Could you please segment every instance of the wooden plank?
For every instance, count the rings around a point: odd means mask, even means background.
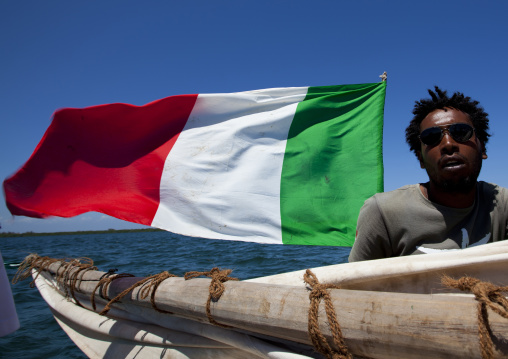
[[[348,346],[354,354],[376,358],[402,357],[407,358],[453,358],[480,357],[477,329],[476,302],[471,295],[447,295],[415,294],[333,289],[331,293],[338,319]],[[216,321],[246,331],[311,345],[307,332],[309,300],[309,291],[303,287],[230,281],[225,284],[226,289],[220,300],[212,305],[211,313]],[[160,285],[156,293],[157,306],[161,309],[173,312],[177,316],[207,323],[206,308],[210,279],[198,278],[186,281],[182,278],[169,278]],[[497,357],[506,357],[508,353],[508,321],[494,313],[489,313],[491,328],[500,351],[496,352]],[[141,299],[137,288],[119,304],[125,311],[135,307],[152,312],[149,298]],[[85,298],[92,291],[103,272],[92,271],[83,273],[83,280],[79,287]],[[107,291],[110,299],[141,278],[122,278],[113,282]],[[331,343],[331,333],[325,322],[326,315],[322,304],[319,313],[322,331]],[[51,268],[56,271],[59,265],[53,264]]]
[[[461,277],[466,275],[499,285],[507,285],[506,272],[508,268],[508,241],[501,241],[460,250],[452,250],[439,253],[379,259],[378,260],[339,264],[311,269],[321,282],[339,285],[345,289],[426,294],[431,294],[457,291],[444,289],[440,284],[441,277],[444,273],[453,277]],[[250,282],[304,286],[303,277],[305,270],[291,272],[246,280]]]

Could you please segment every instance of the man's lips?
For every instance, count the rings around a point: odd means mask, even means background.
[[[466,165],[466,161],[462,156],[456,155],[452,155],[454,156],[444,156],[440,159],[439,164],[440,167],[444,169],[447,168],[453,169],[454,168],[460,168]]]

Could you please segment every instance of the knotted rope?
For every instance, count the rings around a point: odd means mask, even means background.
[[[50,265],[58,262],[60,266],[56,271],[55,280],[62,284],[66,296],[72,296],[76,304],[83,307],[75,295],[75,291],[78,290],[85,272],[91,270],[97,270],[97,267],[93,265],[93,260],[87,257],[67,260],[47,257],[41,257],[36,254],[31,254],[24,259],[19,268],[12,281],[13,284],[23,280],[31,276],[33,270],[37,270],[38,273],[30,284],[31,288],[35,285],[35,281],[41,272],[49,269]],[[158,287],[165,279],[176,276],[166,271],[161,273],[145,278],[123,291],[109,302],[99,314],[104,315],[111,309],[112,304],[117,302],[135,288],[140,286],[144,286],[140,291],[140,296],[143,300],[150,294],[150,299],[152,307],[156,310],[162,313],[172,313],[158,308],[155,303],[155,293]],[[110,270],[101,277],[93,291],[90,298],[93,309],[96,310],[95,297],[96,292],[102,285],[101,297],[107,300],[107,291],[112,281],[120,278],[131,277],[135,277],[131,274],[126,273],[111,275],[117,270]],[[59,273],[61,266],[65,269]]]
[[[155,301],[155,293],[158,287],[165,279],[177,276],[165,271],[160,273],[147,277],[137,282],[128,288],[123,291],[114,298],[108,302],[104,309],[98,314],[102,315],[106,315],[109,310],[110,310],[112,305],[117,302],[134,289],[140,286],[148,285],[139,291],[141,299],[145,299],[151,292],[151,304],[154,309],[162,313],[167,313],[172,314],[171,312],[160,309],[156,306]],[[113,280],[118,278],[114,278]]]
[[[39,272],[37,274],[30,284],[31,289],[35,286],[35,281],[39,275],[43,270],[47,270],[51,264],[57,262],[61,262],[66,263],[63,259],[59,259],[47,257],[41,257],[36,254],[30,254],[23,260],[18,269],[12,280],[12,284],[15,284],[26,279],[32,275],[33,268]]]
[[[74,259],[69,262],[63,262],[65,268],[62,274],[56,277],[56,281],[61,280],[64,284],[67,296],[70,294],[74,300],[77,305],[83,307],[83,306],[75,296],[76,287],[79,291],[79,286],[84,275],[85,271],[95,270],[99,269],[92,264],[94,264],[92,259],[84,257],[85,258],[80,258]],[[80,273],[81,273],[81,277],[78,277]]]
[[[508,301],[502,292],[508,292],[508,286],[503,287],[497,286],[489,282],[483,282],[478,279],[466,276],[456,280],[447,276],[442,276],[442,284],[448,287],[455,288],[465,292],[469,292],[475,295],[475,298],[478,302],[477,308],[478,326],[478,330],[481,354],[483,359],[488,359],[493,358],[493,349],[492,332],[489,325],[487,308],[489,308],[504,318],[508,319]]]
[[[207,272],[201,272],[195,271],[189,272],[184,275],[185,280],[187,280],[201,276],[205,276],[212,279],[209,288],[209,294],[206,305],[206,313],[210,323],[224,328],[229,328],[229,326],[219,323],[212,317],[210,307],[211,301],[217,302],[225,290],[224,282],[231,280],[237,281],[238,278],[229,277],[229,275],[232,271],[231,269],[221,270],[215,266],[214,268]]]
[[[36,254],[31,254],[24,259],[11,282],[14,284],[25,279],[31,275],[33,270],[37,270],[37,274],[30,284],[32,288],[35,286],[35,281],[42,271],[46,271],[49,270],[50,265],[57,262],[65,269],[60,273],[55,276],[56,280],[63,282],[66,296],[72,296],[78,306],[82,306],[78,299],[76,298],[75,293],[76,288],[79,284],[85,272],[89,270],[97,270],[90,258],[80,258],[67,261],[64,259],[59,259],[47,257],[42,257]],[[55,271],[58,273],[59,268]],[[81,277],[78,276],[82,273]]]
[[[311,287],[311,291],[309,295],[310,303],[308,318],[308,329],[310,338],[314,346],[315,350],[322,354],[327,358],[340,359],[353,359],[352,355],[350,354],[346,345],[342,334],[328,289],[340,289],[339,286],[331,284],[320,284],[316,276],[311,270],[307,269],[304,278],[305,283]],[[338,350],[333,349],[329,344],[319,328],[319,322],[318,318],[319,306],[321,299],[324,299],[328,323],[332,333],[334,343]]]
[[[100,279],[93,291],[90,298],[91,304],[94,311],[96,311],[95,294],[98,288],[102,286],[100,294],[101,297],[109,301],[111,300],[107,295],[107,290],[112,281],[121,278],[130,277],[134,277],[134,275],[126,273],[116,274],[109,274],[113,272],[108,272]]]

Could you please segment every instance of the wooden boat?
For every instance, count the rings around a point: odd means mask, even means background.
[[[25,263],[32,272],[37,288],[50,307],[58,323],[82,351],[91,358],[317,358],[323,357],[416,358],[449,358],[508,357],[508,301],[500,293],[506,291],[508,263],[508,240],[458,251],[335,265],[236,282],[223,279],[162,277],[155,287],[155,278],[133,288],[142,278],[113,276],[77,261],[68,262],[44,260],[28,256]],[[479,285],[471,289],[477,294],[466,293],[442,284],[443,274],[456,278],[467,276],[476,278]],[[217,300],[212,299],[211,284],[223,281],[224,291]],[[106,315],[99,315],[111,299],[123,292],[125,296],[114,302]],[[487,336],[479,337],[479,331],[487,327]],[[325,298],[313,308],[320,299],[319,291]],[[330,312],[330,303],[336,314]],[[326,303],[327,292],[331,301]],[[335,325],[334,316],[340,326]]]

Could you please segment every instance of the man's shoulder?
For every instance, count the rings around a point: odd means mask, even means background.
[[[415,204],[420,203],[419,198],[421,195],[419,184],[413,184],[407,185],[391,191],[377,193],[365,201],[364,208],[365,211],[380,211],[384,213],[389,213],[391,214],[399,212],[401,208],[406,208],[408,204],[417,205]]]
[[[371,197],[371,199],[375,200],[379,203],[391,202],[400,198],[403,199],[413,196],[417,195],[419,190],[419,184],[409,184],[411,185],[406,185],[399,188],[391,191],[383,192],[378,193]]]
[[[479,187],[479,191],[481,195],[485,198],[494,199],[499,202],[508,203],[508,189],[500,186],[496,184],[482,181],[478,182]]]
[[[478,181],[478,183],[480,187],[483,192],[493,193],[495,194],[502,193],[504,194],[508,192],[508,188],[502,187],[496,184],[482,181]]]

